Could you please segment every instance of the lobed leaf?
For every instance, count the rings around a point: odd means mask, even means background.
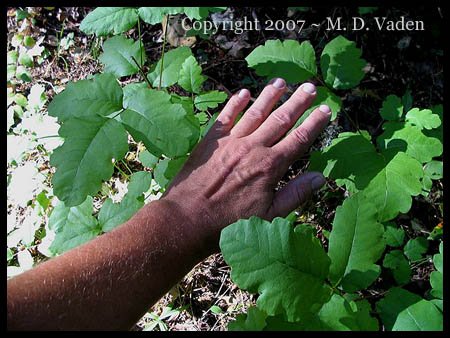
[[[339,35],[325,46],[321,55],[320,63],[324,81],[330,86],[336,89],[348,89],[357,86],[365,75],[363,69],[366,65],[366,61],[361,58],[361,50],[357,48],[355,42],[348,40],[343,36]]]
[[[189,92],[198,94],[200,92],[202,84],[206,79],[206,77],[202,75],[202,69],[199,65],[194,56],[189,56],[182,64],[179,78],[178,83],[182,88]]]
[[[64,144],[56,149],[50,157],[50,163],[57,168],[52,179],[54,194],[69,207],[78,205],[84,201],[88,195],[94,195],[100,190],[102,181],[110,178],[113,172],[113,160],[120,160],[128,150],[128,141],[126,132],[123,126],[117,121],[96,115],[88,117],[78,118],[72,118],[64,122],[59,131],[59,135],[65,139]]]
[[[325,283],[330,261],[320,243],[310,232],[293,230],[289,222],[281,218],[274,219],[271,223],[256,217],[252,217],[247,220],[239,220],[222,230],[220,241],[220,247],[226,262],[232,267],[231,278],[240,288],[260,293],[256,305],[270,316],[284,312],[288,321],[296,321],[300,320],[312,312],[318,311],[324,303],[328,301],[331,295],[331,289]]]
[[[73,82],[69,83],[64,91],[55,96],[47,108],[50,116],[57,117],[60,123],[74,117],[79,118],[95,116],[106,116],[122,109],[122,100],[123,96],[122,89],[113,75],[108,73],[95,75],[92,79]]]
[[[403,105],[402,101],[398,96],[394,95],[388,95],[383,102],[382,107],[380,111],[380,115],[386,120],[391,121],[399,121],[403,113]]]
[[[382,224],[377,222],[377,211],[371,203],[360,192],[348,198],[347,198],[341,206],[337,208],[329,241],[329,247],[328,254],[331,260],[329,279],[334,284],[340,284],[346,292],[353,292],[365,288],[374,282],[380,272],[380,267],[374,263],[381,257],[385,248],[385,244],[383,239],[384,229]]]
[[[126,7],[98,7],[88,14],[82,21],[80,25],[80,30],[87,34],[95,34],[99,36],[111,34],[116,35],[127,31],[136,25],[138,18],[138,14],[137,9]]]
[[[142,141],[150,152],[154,155],[159,157],[164,154],[170,157],[182,156],[188,153],[196,143],[199,137],[199,122],[193,115],[187,114],[182,105],[171,103],[171,96],[165,92],[139,87],[131,92],[127,100],[127,108],[121,115],[121,120],[127,129],[136,141]]]
[[[425,129],[429,130],[434,129],[440,126],[442,122],[438,114],[434,114],[431,109],[425,109],[421,110],[418,108],[413,108],[406,114],[405,121],[416,126],[421,129]]]
[[[391,269],[394,277],[398,284],[405,284],[409,282],[411,277],[412,272],[408,261],[401,250],[394,250],[385,255],[383,262],[383,266],[387,268]]]
[[[194,102],[195,107],[199,110],[201,111],[205,111],[209,109],[213,109],[218,107],[218,105],[225,101],[227,99],[228,95],[224,92],[223,92],[215,90],[209,92],[203,93],[195,97]]]
[[[145,50],[141,46],[139,41],[133,41],[132,39],[128,39],[122,36],[115,36],[106,40],[103,45],[103,54],[100,55],[99,59],[105,66],[104,72],[113,74],[117,77],[121,77],[136,74],[139,70],[139,69],[134,60],[135,60],[139,66],[142,66],[146,59]]]
[[[309,41],[305,41],[300,44],[294,40],[287,40],[283,41],[277,40],[268,40],[265,44],[254,49],[246,58],[249,67],[254,68],[258,75],[268,77],[282,77],[289,83],[302,82],[316,75],[317,73],[315,54],[314,50]]]

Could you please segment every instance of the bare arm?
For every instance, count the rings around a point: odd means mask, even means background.
[[[239,219],[254,215],[270,220],[277,216],[284,216],[308,198],[310,194],[324,184],[324,177],[318,173],[306,173],[296,178],[277,193],[273,190],[292,162],[304,153],[328,122],[330,117],[329,107],[323,106],[315,111],[293,132],[284,136],[313,101],[316,93],[312,85],[300,87],[283,105],[272,112],[273,107],[285,92],[285,82],[281,80],[269,84],[236,125],[233,121],[249,102],[249,92],[244,90],[232,97],[205,138],[198,145],[162,198],[145,206],[131,219],[116,229],[8,281],[7,289],[8,329],[128,329],[162,296],[196,264],[217,250],[221,229]]]

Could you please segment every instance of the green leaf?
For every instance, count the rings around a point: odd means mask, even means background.
[[[443,313],[431,302],[423,299],[418,302],[411,305],[399,313],[399,314],[391,331],[443,331]]]
[[[312,237],[312,232],[294,231],[289,222],[281,218],[276,218],[270,223],[255,216],[247,220],[240,220],[223,229],[221,233],[220,247],[225,260],[231,267],[231,278],[239,287],[253,293],[258,292],[257,306],[271,316],[285,312],[288,321],[298,321],[310,312],[318,311],[324,303],[328,301],[331,295],[331,289],[325,282],[328,272],[329,260],[317,238]]]
[[[441,125],[437,128],[430,130],[423,130],[423,132],[426,136],[435,138],[441,141],[442,144],[443,140],[443,125],[441,122]],[[431,109],[433,113],[439,116],[441,121],[443,121],[443,106],[444,105],[441,104],[434,106]]]
[[[111,74],[96,74],[92,79],[86,80],[81,80],[74,83],[69,83],[64,91],[56,95],[48,107],[49,115],[56,117],[63,122],[74,117],[86,117],[99,115],[104,116],[109,115],[122,109],[122,90],[114,76]]]
[[[143,166],[153,169],[156,165],[158,161],[159,158],[151,154],[148,150],[144,150],[139,153],[139,159],[141,162]]]
[[[10,50],[12,51],[8,51],[7,56],[7,65],[16,64],[16,63],[18,60],[18,51],[14,50]]]
[[[383,262],[383,266],[392,270],[393,275],[398,284],[405,284],[409,282],[411,277],[412,272],[408,261],[401,250],[394,250],[385,255]]]
[[[362,130],[362,134],[349,132],[340,133],[337,138],[333,139],[331,145],[320,152],[313,152],[310,159],[309,171],[320,171],[327,177],[334,179],[338,185],[346,185],[347,189],[354,192],[364,189],[370,182],[383,168],[385,164],[381,155],[377,153],[372,143],[363,134]]]
[[[101,232],[96,219],[92,215],[93,210],[92,197],[88,196],[84,202],[74,207],[68,207],[61,201],[57,205],[52,212],[49,219],[49,228],[55,232],[55,237],[49,248],[49,250],[55,254],[60,254],[84,243],[98,236]]]
[[[442,124],[441,119],[438,114],[434,114],[431,109],[425,109],[421,110],[418,108],[414,108],[407,112],[405,121],[416,126],[420,129],[426,129],[430,130],[438,127]]]
[[[104,53],[100,55],[99,59],[105,66],[104,72],[109,73],[113,73],[116,77],[121,77],[135,74],[140,70],[134,61],[135,59],[140,67],[146,59],[145,50],[143,47],[141,50],[140,42],[120,36],[115,36],[104,41],[103,47]]]
[[[339,96],[336,95],[330,91],[326,87],[320,86],[315,88],[317,93],[316,96],[311,106],[307,109],[297,121],[292,129],[297,128],[312,112],[314,110],[321,105],[328,105],[330,108],[332,113],[331,118],[332,122],[337,116],[341,109],[342,102]]]
[[[29,71],[29,70],[22,66],[18,66],[16,69],[16,74],[15,76],[24,82],[31,82],[32,80],[31,74]]]
[[[352,292],[365,288],[375,281],[380,272],[380,267],[374,263],[381,257],[385,248],[385,244],[383,239],[384,229],[382,224],[377,222],[377,214],[376,210],[370,201],[365,199],[363,195],[359,193],[347,198],[341,206],[337,208],[329,241],[329,249],[328,254],[331,259],[330,274],[330,281],[334,284],[340,283],[345,291]]]
[[[187,156],[177,158],[173,159],[166,159],[159,161],[155,168],[154,173],[154,178],[160,187],[164,189],[169,185],[172,180],[178,173],[181,169],[187,159]]]
[[[146,82],[132,82],[123,87],[123,106],[125,109],[128,108],[133,99],[133,97],[137,91],[138,91],[143,88],[148,89],[150,89],[149,88]]]
[[[441,242],[439,246],[439,254],[435,254],[433,257],[433,261],[436,271],[433,271],[430,276],[430,283],[432,288],[431,293],[432,296],[438,298],[443,299],[443,242]]]
[[[28,101],[26,97],[22,94],[20,93],[16,93],[14,96],[14,102],[18,104],[18,105],[22,107],[26,107],[28,105]]]
[[[380,115],[386,120],[393,121],[399,121],[403,113],[403,105],[402,101],[398,96],[394,95],[390,95],[386,97],[386,98],[383,102],[382,107],[380,111]]]
[[[130,178],[130,181],[128,185],[128,191],[125,195],[120,203],[114,203],[109,197],[104,203],[98,215],[98,220],[103,232],[110,231],[119,225],[129,220],[144,204],[142,193],[148,190],[152,178],[151,173],[142,171],[134,173]]]
[[[195,107],[199,110],[201,111],[205,111],[209,109],[213,109],[218,107],[218,105],[225,101],[227,99],[228,95],[224,92],[223,92],[215,90],[209,92],[201,94],[195,97],[194,102]]]
[[[187,154],[196,143],[199,138],[200,129],[198,120],[193,115],[187,114],[182,105],[171,103],[171,96],[165,92],[143,88],[138,88],[132,92],[128,100],[128,109],[121,113],[121,119],[127,129],[136,141],[142,141],[150,152],[154,155],[159,157],[164,154],[170,157],[181,156]]]
[[[64,144],[53,151],[50,161],[57,169],[52,180],[55,195],[69,207],[78,205],[84,201],[87,195],[94,195],[100,190],[102,181],[110,178],[113,172],[113,166],[112,159],[118,160],[122,158],[128,150],[128,143],[126,131],[120,123],[114,120],[95,115],[90,117],[78,118],[72,118],[64,122],[59,131],[59,135],[65,139]]]
[[[248,310],[247,314],[239,314],[234,321],[229,322],[228,327],[228,331],[262,331],[266,325],[266,321],[265,320],[267,316],[265,313],[256,307],[252,306]]]
[[[82,21],[80,25],[80,30],[87,34],[105,35],[112,34],[116,35],[127,31],[136,25],[138,18],[137,9],[125,7],[98,7],[88,14]]]
[[[397,247],[401,246],[404,242],[405,234],[404,230],[401,228],[397,228],[393,226],[389,225],[388,224],[385,228],[384,238],[386,243],[386,244],[392,247]]]
[[[267,40],[265,44],[256,48],[245,58],[249,67],[254,68],[258,75],[272,78],[275,77],[282,77],[289,83],[293,83],[302,82],[316,75],[317,74],[315,54],[314,50],[309,41],[305,41],[300,44],[294,40],[287,40],[283,41],[277,40]]]
[[[401,122],[386,122],[383,126],[384,131],[377,139],[377,144],[381,150],[391,149],[404,152],[422,163],[429,162],[434,157],[442,155],[443,148],[442,143],[437,139],[425,136],[418,127]]]
[[[184,46],[174,49],[169,51],[164,54],[164,62],[160,59],[152,72],[148,74],[148,79],[152,84],[155,88],[159,87],[160,80],[161,66],[163,63],[162,73],[162,77],[161,86],[166,87],[170,86],[178,82],[181,68],[186,59],[192,55],[191,48]]]
[[[430,191],[432,187],[432,180],[438,180],[443,178],[443,163],[442,161],[438,161],[432,160],[424,165],[424,175],[422,179],[422,183],[423,189],[426,197]]]
[[[343,36],[339,35],[325,46],[321,55],[320,63],[323,76],[326,83],[330,86],[336,89],[348,89],[357,86],[364,76],[363,68],[366,66],[366,61],[361,58],[361,50],[357,48],[355,42],[348,40]]]
[[[188,114],[193,115],[194,113],[194,104],[193,99],[192,97],[184,96],[180,96],[176,94],[171,93],[171,101],[172,103],[181,104]]]
[[[381,318],[384,326],[387,331],[391,331],[398,316],[402,311],[406,309],[410,306],[418,302],[423,298],[415,294],[405,290],[399,287],[392,287],[387,293],[384,298],[377,302],[376,307],[377,311]]]
[[[404,253],[408,258],[409,260],[413,262],[421,259],[423,255],[427,252],[429,244],[428,240],[424,237],[416,237],[418,238],[411,239],[407,242],[404,248]]]
[[[201,75],[202,70],[194,56],[190,56],[182,63],[178,84],[184,89],[189,92],[194,93],[199,93],[202,85],[206,78],[205,76]]]
[[[367,301],[349,302],[343,297],[334,293],[329,302],[325,303],[316,316],[314,316],[304,324],[305,330],[310,331],[373,331],[378,330],[378,323],[376,319],[370,316],[371,307]]]
[[[33,67],[33,61],[32,57],[31,57],[25,52],[21,52],[19,55],[18,61],[21,65],[29,67]]]
[[[8,262],[13,259],[14,255],[13,251],[9,248],[7,248],[7,262]]]
[[[369,184],[363,191],[366,196],[376,208],[378,212],[378,221],[383,222],[388,221],[394,218],[400,213],[407,213],[411,207],[412,201],[411,196],[417,196],[422,190],[420,179],[422,178],[423,172],[422,168],[419,162],[404,153],[400,152],[390,159],[384,154],[383,158],[384,164],[383,169],[371,180]]]

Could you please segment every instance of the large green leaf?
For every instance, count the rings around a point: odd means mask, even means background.
[[[392,287],[387,293],[384,298],[377,302],[376,307],[378,313],[382,320],[384,326],[387,331],[391,331],[396,321],[399,314],[410,306],[422,300],[420,296],[398,287]]]
[[[429,130],[423,130],[423,132],[426,136],[435,138],[441,141],[442,144],[443,138],[443,123],[441,123],[437,128]],[[440,104],[432,107],[431,109],[433,113],[439,116],[441,121],[443,121],[443,106],[444,105]]]
[[[181,68],[186,59],[192,55],[191,48],[184,46],[174,49],[169,51],[165,53],[163,61],[160,59],[157,63],[154,69],[148,76],[150,83],[152,83],[153,87],[159,87],[160,81],[161,65],[162,67],[162,76],[161,87],[167,87],[172,85],[178,82]]]
[[[439,248],[439,254],[435,254],[433,257],[433,261],[436,271],[433,271],[430,276],[430,283],[432,287],[431,294],[433,296],[437,298],[443,299],[443,242],[441,242]]]
[[[326,83],[336,89],[347,89],[357,86],[365,74],[363,69],[366,65],[366,61],[361,58],[361,50],[355,46],[355,42],[350,41],[340,35],[325,46],[321,55],[320,63],[323,76]]]
[[[438,114],[434,114],[432,110],[426,109],[421,110],[418,108],[414,108],[407,112],[405,121],[417,126],[421,129],[428,129],[426,130],[434,129],[440,126],[442,122],[440,117]]]
[[[113,172],[113,166],[112,159],[118,160],[122,158],[128,150],[127,134],[123,126],[115,120],[94,115],[89,117],[79,118],[72,118],[64,122],[59,131],[59,135],[65,139],[64,144],[56,149],[51,156],[50,161],[57,169],[52,179],[54,194],[68,206],[75,206],[83,202],[88,195],[94,195],[100,190],[102,181],[110,178]]]
[[[120,203],[114,203],[109,197],[103,204],[98,216],[98,220],[103,232],[110,231],[119,225],[129,220],[144,204],[142,193],[148,190],[152,177],[150,172],[141,171],[133,174],[128,185],[128,191],[125,195]]]
[[[305,41],[300,44],[294,40],[287,40],[283,41],[277,40],[267,40],[265,44],[254,49],[246,58],[249,67],[254,68],[258,75],[268,77],[282,77],[289,83],[303,82],[317,74],[315,53],[313,48],[309,41]]]
[[[228,95],[224,92],[223,92],[215,90],[209,92],[203,93],[195,97],[194,102],[195,107],[199,110],[201,111],[205,111],[209,109],[213,109],[218,107],[218,105],[225,101],[227,99]]]
[[[403,122],[386,122],[383,126],[384,131],[377,139],[378,146],[383,150],[388,149],[393,149],[405,152],[412,157],[422,163],[428,162],[434,157],[441,155],[443,150],[442,143],[437,139],[424,135],[420,128]]]
[[[163,17],[168,14],[174,14],[183,13],[191,19],[195,19],[199,20],[207,17],[210,12],[217,12],[222,11],[226,9],[226,7],[139,7],[139,13],[140,17],[147,23],[152,24],[156,24],[162,22]]]
[[[375,147],[365,135],[365,130],[360,133],[346,132],[339,134],[337,138],[333,139],[331,145],[320,152],[315,152],[311,154],[309,171],[320,171],[326,176],[335,180],[338,185],[346,185],[347,189],[353,192],[364,189],[370,182],[383,168],[385,164],[381,155],[377,153]]]
[[[329,260],[317,238],[314,237],[311,231],[294,231],[289,221],[276,217],[271,223],[256,217],[252,217],[247,220],[239,220],[222,230],[220,241],[220,245],[225,261],[232,267],[231,278],[240,288],[260,293],[257,302],[258,307],[271,316],[284,312],[288,321],[297,321],[305,317],[308,313],[318,311],[324,303],[328,301],[331,295],[331,289],[325,282],[328,272]]]
[[[381,257],[385,247],[384,238],[383,240],[384,229],[382,224],[377,222],[377,211],[368,199],[367,201],[361,193],[357,193],[344,201],[341,207],[337,207],[329,242],[329,249],[328,254],[331,259],[330,274],[330,281],[335,284],[341,284],[344,290],[348,292],[353,292],[365,288],[375,281],[380,272],[380,267],[374,263]]]
[[[94,238],[101,233],[101,229],[98,224],[97,220],[92,216],[93,208],[92,197],[88,196],[84,202],[77,206],[73,207],[68,207],[61,201],[56,205],[51,214],[49,220],[48,228],[55,232],[55,237],[49,248],[50,251],[55,254],[60,254],[66,251],[82,244]]]
[[[164,154],[170,157],[182,156],[188,153],[197,142],[200,132],[199,123],[195,116],[186,113],[182,105],[171,103],[171,96],[165,92],[139,87],[130,93],[127,105],[128,109],[121,113],[121,120],[136,141],[142,141],[150,152],[154,155],[159,157]]]
[[[407,308],[400,312],[391,331],[439,331],[443,330],[443,314],[432,302],[422,299],[422,300],[407,307]]]
[[[137,8],[119,7],[98,7],[87,15],[82,21],[80,25],[80,30],[87,34],[105,35],[112,34],[119,34],[127,31],[137,24],[138,16]]]
[[[48,107],[49,115],[57,117],[59,121],[65,121],[70,118],[77,117],[85,117],[97,115],[106,116],[122,109],[122,90],[114,76],[114,75],[106,73],[94,75],[93,79],[85,80],[81,80],[74,83],[69,83],[64,91],[55,96]]]
[[[181,87],[187,91],[193,93],[199,93],[201,89],[202,84],[207,78],[201,74],[202,70],[194,56],[189,56],[182,64],[178,82]]]
[[[403,104],[401,98],[395,95],[390,95],[386,97],[386,98],[383,102],[382,107],[380,111],[380,115],[386,120],[393,121],[399,121],[403,113]]]
[[[105,72],[112,73],[116,76],[119,77],[131,75],[136,73],[140,70],[136,64],[137,63],[140,67],[146,59],[145,50],[141,46],[140,41],[133,41],[132,39],[128,39],[122,36],[115,36],[105,41],[103,45],[104,53],[100,55],[99,59],[105,66]]]
[[[400,213],[407,213],[411,207],[412,201],[411,196],[416,196],[421,193],[422,188],[420,180],[423,174],[422,168],[419,162],[401,151],[393,156],[386,153],[383,156],[384,165],[382,170],[371,180],[369,184],[363,191],[366,196],[376,208],[378,212],[378,220],[382,222],[390,220],[394,218]]]

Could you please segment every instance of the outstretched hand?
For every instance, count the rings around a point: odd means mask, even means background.
[[[203,227],[207,234],[206,238],[212,252],[216,250],[221,229],[241,218],[248,218],[253,215],[269,220],[279,216],[285,216],[309,198],[311,194],[326,182],[321,173],[312,172],[301,174],[276,193],[275,188],[292,163],[305,153],[330,120],[331,112],[328,106],[322,105],[314,110],[299,127],[288,133],[298,119],[309,108],[316,96],[315,85],[304,82],[286,102],[272,112],[273,108],[286,91],[286,82],[279,78],[271,81],[255,101],[246,111],[241,119],[235,124],[238,114],[244,110],[250,99],[250,91],[244,89],[232,96],[205,137],[196,147],[180,172],[175,178],[162,198],[174,202],[192,224],[199,227]]]

